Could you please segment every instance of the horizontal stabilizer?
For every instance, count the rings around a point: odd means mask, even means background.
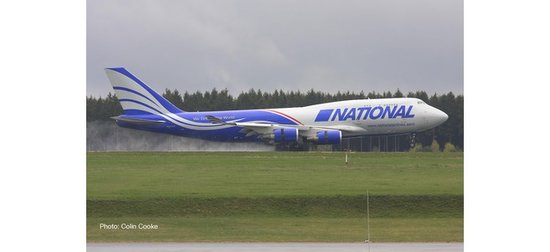
[[[117,122],[120,121],[133,124],[140,125],[149,125],[162,124],[166,122],[167,121],[161,120],[154,120],[138,118],[133,118],[122,116],[116,116],[114,117],[110,117],[113,119],[117,121]]]

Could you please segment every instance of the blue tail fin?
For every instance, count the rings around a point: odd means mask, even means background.
[[[145,114],[161,114],[178,113],[183,111],[172,104],[171,103],[133,75],[123,67],[118,67],[116,68],[106,68],[105,70],[109,79],[126,115]]]

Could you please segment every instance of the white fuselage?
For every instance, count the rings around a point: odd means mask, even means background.
[[[344,136],[391,134],[417,132],[436,127],[446,121],[448,117],[444,112],[429,105],[417,98],[384,98],[382,99],[365,99],[334,102],[295,108],[291,108],[273,109],[273,110],[292,116],[304,125],[308,125],[320,127],[329,127],[344,128],[351,129],[343,131]]]

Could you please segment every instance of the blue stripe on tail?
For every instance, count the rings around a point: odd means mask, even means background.
[[[116,68],[107,68],[107,69],[118,72],[119,73],[124,75],[132,80],[141,86],[146,90],[167,110],[172,113],[176,113],[185,112],[183,111],[172,104],[167,100],[163,97],[157,93],[144,83],[124,68],[122,67],[118,67]]]

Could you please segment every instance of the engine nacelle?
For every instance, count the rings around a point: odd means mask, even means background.
[[[294,128],[279,128],[273,130],[273,138],[275,143],[286,143],[297,142],[299,137],[298,133],[298,129]]]
[[[341,142],[342,138],[342,132],[338,130],[323,130],[325,131],[320,131],[316,133],[316,142],[319,144],[338,144]]]

